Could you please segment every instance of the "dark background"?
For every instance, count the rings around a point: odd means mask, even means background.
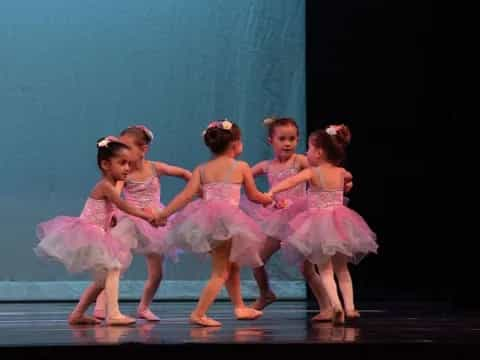
[[[455,246],[447,248],[448,241],[441,238],[443,224],[432,216],[440,202],[441,193],[432,191],[432,178],[427,176],[427,164],[430,169],[433,163],[430,152],[433,142],[432,128],[454,116],[444,90],[446,71],[440,80],[433,65],[433,5],[431,1],[405,2],[341,0],[332,2],[307,0],[306,12],[307,60],[307,127],[309,132],[330,123],[345,123],[352,129],[352,138],[347,165],[355,177],[350,206],[362,215],[377,234],[380,247],[378,256],[369,256],[356,267],[351,268],[357,300],[362,301],[384,300],[443,301],[460,306],[475,303],[471,296],[466,296],[462,283],[453,281],[461,259]]]

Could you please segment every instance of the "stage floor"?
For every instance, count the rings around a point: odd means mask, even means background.
[[[295,345],[322,344],[404,344],[480,345],[480,313],[455,313],[447,306],[440,304],[405,304],[372,303],[359,306],[362,318],[354,322],[348,322],[343,326],[335,327],[328,323],[313,323],[308,320],[317,312],[308,308],[306,302],[278,302],[267,308],[262,318],[254,321],[234,321],[230,302],[217,302],[209,314],[224,324],[221,328],[203,328],[188,324],[188,315],[195,303],[190,302],[156,302],[152,307],[162,320],[156,324],[140,321],[135,325],[128,327],[86,326],[70,326],[65,320],[74,303],[0,303],[0,352],[11,350],[51,348],[74,348],[79,349],[100,346],[119,344],[134,346],[153,345],[163,346],[178,345],[193,347],[198,344],[246,344],[268,344],[272,345],[285,344]],[[136,303],[121,303],[121,309],[128,314],[133,314]],[[204,345],[198,349],[207,349]]]

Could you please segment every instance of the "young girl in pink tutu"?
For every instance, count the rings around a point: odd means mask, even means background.
[[[271,144],[275,159],[260,162],[251,168],[253,176],[266,175],[270,186],[274,186],[281,181],[295,175],[310,166],[306,156],[296,153],[298,143],[299,127],[293,118],[268,118],[263,121],[268,129],[268,142]],[[288,230],[287,224],[298,214],[307,209],[305,183],[301,183],[283,192],[275,195],[276,206],[262,207],[247,200],[242,199],[241,208],[259,223],[267,237],[261,253],[262,260],[266,263],[274,253],[280,249],[280,241],[285,238]],[[276,297],[270,286],[265,265],[253,269],[254,275],[261,294],[252,306],[256,309],[261,310],[266,306],[275,301]],[[329,319],[331,307],[325,296],[320,292],[315,284],[319,282],[318,274],[306,272],[301,268],[317,300],[324,316]],[[345,186],[348,191],[351,187],[351,182]]]
[[[138,208],[162,209],[164,205],[160,202],[161,190],[159,178],[165,175],[179,177],[188,181],[191,176],[191,172],[185,169],[160,162],[146,160],[146,156],[150,144],[154,137],[152,131],[141,125],[129,127],[121,132],[120,140],[129,146],[131,150],[130,172],[125,182],[121,182],[117,188],[122,189],[125,200]],[[149,307],[161,282],[163,261],[166,254],[165,236],[169,230],[169,226],[163,227],[153,227],[148,221],[126,214],[119,214],[118,219],[118,224],[112,231],[113,235],[124,240],[128,243],[135,243],[135,252],[145,255],[147,264],[148,278],[145,284],[142,297],[137,309],[137,317],[151,321],[159,321],[158,317],[151,311]],[[103,293],[97,298],[94,314],[96,318],[104,318],[104,298]],[[171,254],[166,255],[174,256],[176,252],[172,249]]]
[[[125,180],[129,171],[130,148],[116,138],[110,136],[97,141],[98,152],[97,162],[102,174],[102,179],[96,184],[86,202],[80,217],[72,217],[60,216],[39,224],[37,228],[37,235],[40,241],[35,250],[37,254],[63,263],[68,271],[75,273],[86,271],[93,272],[95,280],[83,293],[77,305],[70,315],[68,320],[72,324],[95,324],[100,322],[96,319],[90,317],[85,314],[90,304],[94,302],[98,294],[105,288],[107,304],[107,315],[106,320],[108,325],[126,325],[132,323],[136,320],[120,313],[118,302],[119,278],[121,272],[128,268],[131,261],[131,248],[134,244],[129,244],[112,236],[111,229],[116,222],[114,215],[114,205],[123,211],[149,221],[153,221],[152,212],[143,211],[121,199],[115,187],[117,181]]]
[[[175,216],[166,242],[173,246],[201,254],[211,253],[212,261],[212,274],[200,297],[196,307],[190,315],[190,322],[204,326],[221,326],[220,322],[207,317],[206,313],[224,284],[234,305],[234,312],[237,319],[253,319],[262,315],[260,311],[246,307],[241,296],[239,266],[257,267],[263,265],[259,252],[264,240],[264,236],[259,226],[239,208],[240,191],[243,184],[250,200],[263,204],[271,204],[271,198],[257,190],[248,163],[234,160],[241,154],[243,148],[240,130],[236,124],[226,120],[211,122],[203,135],[206,144],[213,154],[213,158],[195,169],[191,179],[184,190],[158,215],[157,222],[163,222],[170,215],[184,206],[201,190],[202,198],[191,203]]]
[[[301,262],[306,272],[314,272],[314,264],[319,266],[321,282],[317,286],[323,288],[333,308],[333,314],[332,318],[335,323],[343,323],[345,314],[348,318],[357,318],[359,314],[354,305],[352,280],[346,262],[352,262],[356,264],[368,253],[376,253],[377,249],[376,236],[370,229],[361,216],[343,205],[343,195],[344,183],[351,178],[351,174],[340,166],[345,157],[346,147],[350,140],[350,132],[347,126],[329,126],[326,130],[318,130],[310,135],[307,157],[312,167],[273,186],[269,193],[273,195],[307,182],[310,184],[307,196],[307,209],[299,214],[288,223],[289,233],[282,244],[282,249],[289,260],[295,263]],[[343,311],[338,295],[333,273],[336,275],[342,295],[344,306]]]

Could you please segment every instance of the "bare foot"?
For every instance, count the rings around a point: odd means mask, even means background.
[[[342,309],[340,308],[333,310],[333,314],[332,321],[334,325],[340,325],[345,323],[345,315]]]
[[[237,319],[238,320],[253,320],[258,318],[263,315],[263,312],[252,308],[247,307],[243,307],[241,308],[235,308],[234,312]]]
[[[70,325],[93,325],[100,324],[101,322],[93,317],[88,316],[88,315],[76,313],[71,313],[69,316],[68,321]]]
[[[319,321],[317,322],[331,321],[333,317],[333,309],[327,309],[320,311],[317,315],[312,318],[311,321]]]
[[[110,326],[123,326],[130,325],[136,323],[136,319],[133,318],[122,314],[112,317],[108,317],[106,320],[106,324]]]
[[[355,319],[360,318],[360,314],[357,310],[353,309],[351,310],[346,310],[345,315],[347,319]]]
[[[105,314],[105,310],[103,309],[96,309],[95,307],[93,314],[93,315],[96,319],[103,320],[104,320],[106,316]]]
[[[149,308],[145,308],[147,309],[139,310],[137,312],[137,317],[149,321],[160,321],[160,318],[153,313]]]
[[[219,322],[204,315],[205,316],[199,316],[192,314],[190,316],[190,323],[202,326],[209,327],[214,327],[221,326],[223,325]]]
[[[266,296],[260,296],[251,306],[253,309],[258,310],[262,310],[267,306],[274,302],[277,299],[275,294],[273,292],[269,292]]]

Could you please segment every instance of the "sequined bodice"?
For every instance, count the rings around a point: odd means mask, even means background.
[[[140,208],[143,208],[153,206],[158,207],[160,203],[160,184],[159,180],[157,176],[153,176],[145,181],[136,181],[126,180],[124,188],[124,196],[127,201],[131,203]]]
[[[298,174],[299,170],[294,166],[288,168],[280,170],[274,171],[273,172],[270,166],[267,173],[267,175],[270,187],[272,187],[278,183],[294,175]],[[275,200],[284,200],[289,199],[291,200],[300,198],[305,197],[306,193],[306,188],[305,183],[301,183],[296,186],[290,189],[275,195]]]
[[[98,199],[94,199],[89,197],[86,202],[80,216],[80,218],[90,223],[96,224],[106,230],[110,227],[111,220],[114,212],[114,208],[111,202],[104,200]]]
[[[238,207],[240,200],[240,196],[241,184],[218,182],[213,183],[202,184],[203,194],[203,199],[208,201],[209,200],[219,200],[223,201],[228,202],[232,205]]]
[[[343,205],[344,195],[343,188],[326,188],[325,183],[321,169],[318,167],[312,167],[313,172],[318,181],[319,185],[313,185],[312,183],[308,190],[307,195],[308,208],[312,209],[319,208],[331,208]],[[340,175],[341,177],[339,182],[343,184],[343,175]]]
[[[343,205],[343,190],[335,190],[331,191],[314,189],[310,190],[307,193],[308,208],[329,208],[337,206]]]

